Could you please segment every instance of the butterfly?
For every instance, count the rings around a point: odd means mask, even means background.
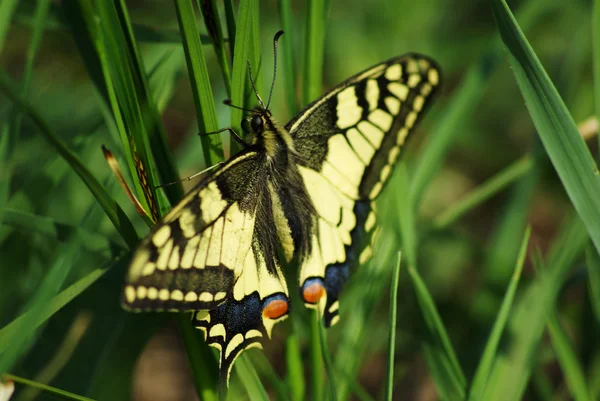
[[[429,105],[440,84],[440,71],[435,62],[422,54],[406,54],[380,63],[348,79],[308,106],[283,127],[276,122],[267,105],[257,95],[260,105],[251,110],[244,123],[252,138],[241,151],[206,176],[156,225],[135,251],[127,274],[122,303],[126,309],[137,311],[193,311],[192,323],[204,331],[208,344],[219,349],[221,378],[228,383],[233,363],[242,351],[252,347],[261,347],[261,341],[270,337],[274,325],[287,317],[290,310],[289,290],[281,268],[282,259],[299,264],[299,295],[307,307],[320,309],[326,326],[334,325],[339,319],[339,297],[352,265],[365,263],[371,255],[376,224],[374,202],[388,179],[410,133]]]

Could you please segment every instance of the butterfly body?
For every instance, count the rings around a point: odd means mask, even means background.
[[[386,61],[354,76],[315,101],[285,126],[276,123],[267,107],[254,108],[246,121],[252,136],[246,148],[207,176],[174,207],[142,242],[133,257],[124,291],[124,307],[134,310],[161,310],[194,311],[193,324],[206,332],[207,343],[221,350],[221,371],[227,380],[234,361],[244,349],[261,346],[261,340],[270,336],[274,324],[286,318],[290,307],[288,287],[282,273],[280,255],[300,266],[298,291],[306,306],[320,309],[327,326],[335,324],[339,317],[339,297],[352,265],[363,264],[370,258],[376,230],[373,200],[378,196],[400,154],[409,133],[430,101],[439,83],[439,70],[429,58],[411,53]]]

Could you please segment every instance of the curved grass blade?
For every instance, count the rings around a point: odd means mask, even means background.
[[[598,252],[600,251],[600,182],[594,161],[574,122],[561,98],[518,25],[507,4],[502,0],[490,0],[501,36],[509,51],[509,58],[515,77],[535,126],[549,156],[573,205],[582,219]]]
[[[392,401],[393,395],[394,373],[395,339],[396,340],[397,308],[398,289],[399,283],[401,260],[401,252],[398,252],[396,265],[393,271],[393,275],[390,290],[390,325],[388,345],[388,358],[385,393],[385,400]]]
[[[548,319],[548,330],[554,351],[555,351],[559,364],[563,372],[565,380],[572,396],[575,401],[593,401],[594,399],[590,393],[587,385],[583,367],[574,351],[572,342],[559,321],[556,313]]]
[[[269,398],[265,389],[259,378],[257,373],[247,355],[240,355],[236,361],[235,366],[234,366],[239,377],[247,391],[248,396],[251,401],[269,401]]]
[[[521,246],[511,280],[507,289],[500,309],[498,313],[479,363],[469,390],[468,400],[473,401],[480,400],[485,388],[492,366],[497,355],[501,337],[509,317],[509,314],[511,310],[526,257],[529,241],[531,234],[531,227],[528,226],[522,239]]]
[[[106,190],[89,171],[72,151],[67,146],[63,141],[50,127],[46,122],[13,87],[5,73],[0,70],[0,91],[4,92],[10,99],[21,107],[33,121],[48,142],[65,160],[80,177],[92,193],[123,239],[131,249],[138,243],[138,237],[132,224],[124,212],[112,197],[108,194]]]
[[[561,232],[554,241],[545,269],[540,269],[534,282],[527,288],[512,312],[503,338],[504,344],[502,352],[497,354],[496,360],[492,367],[482,399],[488,401],[521,399],[523,395],[532,372],[535,368],[537,351],[545,329],[548,319],[555,307],[559,291],[564,281],[566,274],[588,241],[588,236],[585,227],[579,218],[575,217]]]
[[[95,401],[91,398],[82,396],[60,389],[50,386],[34,381],[10,374],[4,374],[3,379],[11,380],[17,383],[32,387],[40,390],[44,393],[51,395],[55,397],[68,400],[85,401]]]
[[[337,401],[336,386],[334,378],[334,371],[326,340],[327,336],[326,334],[322,316],[318,314],[318,320],[319,326],[318,330],[319,338],[319,342],[326,373],[327,373],[329,394],[329,401]]]

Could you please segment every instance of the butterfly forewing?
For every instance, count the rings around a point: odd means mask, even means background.
[[[318,231],[314,234],[312,252],[300,268],[300,292],[308,307],[322,306],[326,325],[335,324],[338,318],[338,295],[349,274],[349,267],[355,260],[364,263],[369,259],[375,231],[375,215],[372,210],[372,202],[380,193],[401,153],[404,144],[409,134],[430,102],[440,83],[440,73],[434,62],[424,56],[409,54],[377,65],[349,79],[309,106],[286,126],[294,140],[301,172],[318,214]]]

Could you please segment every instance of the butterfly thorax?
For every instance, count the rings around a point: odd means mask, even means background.
[[[289,261],[296,256],[300,262],[310,253],[311,236],[314,232],[314,223],[317,215],[313,204],[298,168],[299,156],[295,150],[292,137],[288,131],[274,120],[270,111],[261,107],[256,107],[247,120],[252,138],[251,146],[264,152],[265,156],[267,186],[272,203],[271,207],[278,238],[282,247],[285,257]]]

